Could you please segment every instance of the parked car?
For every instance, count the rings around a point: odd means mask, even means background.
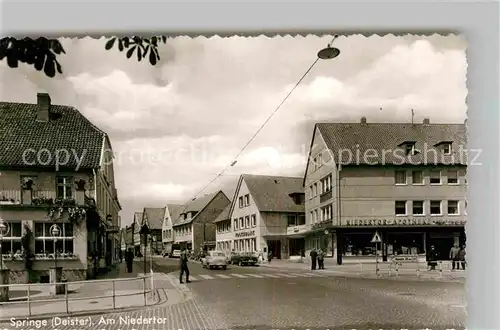
[[[173,250],[170,256],[170,258],[180,258],[181,254],[181,250]]]
[[[218,251],[208,251],[205,255],[201,260],[202,267],[211,269],[214,268],[218,268],[227,269],[227,265],[226,258],[224,252]]]
[[[258,256],[251,252],[242,252],[244,253],[239,253],[232,255],[231,259],[231,263],[239,266],[250,265],[255,266],[258,262]]]

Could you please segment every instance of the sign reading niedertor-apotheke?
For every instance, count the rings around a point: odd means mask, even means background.
[[[255,230],[250,231],[242,232],[237,232],[235,235],[236,238],[248,237],[255,236]]]
[[[456,226],[465,225],[466,220],[447,220],[428,218],[402,218],[400,219],[363,219],[343,220],[342,223],[346,226],[424,226],[428,225],[441,226]]]

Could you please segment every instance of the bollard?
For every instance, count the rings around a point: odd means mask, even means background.
[[[143,277],[143,285],[144,301],[144,306],[147,306],[146,288],[146,277]]]
[[[396,261],[395,266],[395,272],[397,278],[399,275],[399,265]]]
[[[69,314],[69,310],[68,293],[68,286],[67,281],[64,286],[65,292],[65,300],[66,314]]]
[[[442,274],[443,268],[442,270],[443,266],[442,268],[442,262],[439,262],[439,278],[442,279]]]
[[[115,302],[115,297],[116,293],[115,288],[115,281],[112,281],[112,291],[113,307],[113,311],[116,307]]]
[[[30,297],[31,289],[31,284],[28,284],[27,291],[27,296],[28,310],[28,314],[31,318],[32,313],[31,312],[31,301]]]
[[[418,256],[417,258],[417,265],[416,265],[417,267],[416,272],[418,278],[420,275],[419,263]]]

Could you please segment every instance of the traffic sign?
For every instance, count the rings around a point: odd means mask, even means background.
[[[378,232],[375,232],[371,241],[371,243],[381,243],[382,241],[380,236]]]

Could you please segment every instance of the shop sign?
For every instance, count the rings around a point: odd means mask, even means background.
[[[255,236],[255,230],[251,230],[253,231],[241,232],[239,232],[235,234],[235,237],[238,238],[246,237]]]
[[[390,257],[390,261],[394,263],[406,263],[417,262],[418,260],[418,255],[408,255],[406,256],[392,256]]]
[[[287,230],[287,235],[300,234],[307,232],[309,230],[309,226],[307,225],[300,225],[298,226],[288,227]]]
[[[345,225],[348,226],[422,226],[433,225],[440,226],[461,225],[465,225],[466,221],[464,220],[447,220],[428,218],[402,218],[398,219],[363,219],[345,220]]]

